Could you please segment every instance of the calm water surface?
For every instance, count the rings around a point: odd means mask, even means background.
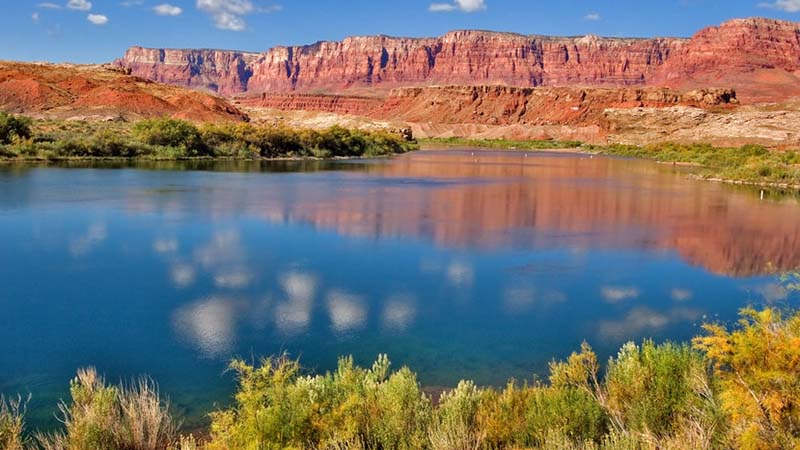
[[[114,381],[150,373],[190,423],[227,399],[234,385],[224,366],[234,355],[248,358],[288,352],[310,369],[331,370],[339,355],[352,354],[360,364],[370,364],[378,353],[388,353],[396,366],[411,365],[426,386],[449,386],[466,377],[485,384],[503,384],[508,377],[527,378],[546,374],[547,361],[566,356],[586,339],[606,358],[628,340],[687,340],[704,320],[732,321],[741,306],[791,302],[775,274],[800,266],[800,208],[794,199],[710,183],[693,181],[670,167],[637,161],[569,155],[434,150],[375,162],[178,164],[83,168],[5,167],[0,172],[0,393],[33,393],[30,414],[35,425],[51,423],[57,399],[67,396],[67,382],[78,367],[93,365]]]

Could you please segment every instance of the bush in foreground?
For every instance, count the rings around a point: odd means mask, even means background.
[[[0,396],[0,449],[5,450],[25,450],[27,442],[24,436],[24,423],[25,403],[21,397],[10,399]]]
[[[708,335],[694,340],[696,346],[704,351],[713,364],[722,386],[721,403],[730,420],[732,438],[740,449],[800,449],[800,313],[785,319],[778,311],[771,309],[760,311],[746,309],[737,329],[730,331],[719,325],[705,325]]]
[[[111,386],[93,369],[82,369],[70,384],[71,403],[61,403],[63,431],[50,434],[41,434],[36,437],[43,450],[165,450],[176,441],[178,425],[170,415],[168,405],[160,399],[158,391],[149,379],[142,379],[130,386]]]

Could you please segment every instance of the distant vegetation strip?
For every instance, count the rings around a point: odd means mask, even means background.
[[[474,139],[455,137],[447,138],[426,138],[420,140],[420,144],[425,145],[461,146],[466,147],[500,149],[537,150],[571,149],[581,147],[582,142],[577,141],[537,140],[516,140],[494,139]]]
[[[800,187],[800,151],[770,150],[760,145],[746,145],[739,147],[716,147],[706,144],[690,144],[660,143],[645,146],[623,145],[619,144],[603,146],[583,145],[584,150],[602,154],[650,159],[661,162],[687,164],[699,167],[698,175],[703,178],[721,181],[771,185],[791,187]]]
[[[417,148],[416,143],[405,139],[401,134],[388,131],[363,131],[335,126],[324,130],[296,129],[280,126],[223,123],[198,126],[186,121],[170,119],[148,119],[133,124],[112,122],[105,123],[74,121],[37,121],[0,112],[0,158],[11,160],[52,160],[102,158],[119,158],[164,160],[198,158],[216,158],[239,159],[366,157],[383,156],[407,152]]]
[[[619,144],[599,145],[586,144],[576,141],[537,140],[528,141],[488,139],[440,138],[419,140],[422,145],[438,145],[517,150],[565,150],[574,149],[589,153],[647,159],[668,163],[697,166],[696,174],[701,178],[728,182],[770,185],[786,187],[800,187],[800,152],[792,150],[771,150],[759,145],[746,145],[739,147],[717,147],[707,144],[657,143],[643,146]]]
[[[721,325],[705,325],[705,333],[690,344],[627,343],[602,369],[597,356],[587,344],[564,361],[551,363],[548,381],[510,382],[504,389],[482,388],[467,380],[435,399],[423,392],[415,374],[408,367],[393,371],[388,357],[380,356],[370,369],[356,366],[352,358],[341,358],[335,371],[324,374],[307,374],[298,362],[285,357],[263,359],[258,365],[239,360],[230,363],[239,384],[231,407],[210,413],[211,425],[203,440],[181,434],[178,424],[152,381],[145,378],[131,385],[109,385],[92,369],[82,369],[70,385],[71,399],[59,405],[63,427],[51,435],[25,432],[25,400],[19,397],[0,400],[0,448],[4,450],[276,450],[288,449],[331,450],[507,450],[536,449],[583,450],[647,450],[724,449],[771,450],[800,448],[800,313],[782,314],[777,309],[745,310],[733,330]]]

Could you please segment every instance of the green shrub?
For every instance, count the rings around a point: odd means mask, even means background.
[[[433,425],[430,431],[430,441],[432,450],[477,450],[481,448],[486,438],[486,432],[479,424],[479,413],[482,399],[485,394],[470,381],[461,381],[455,389],[442,394],[439,405],[434,417]]]
[[[16,142],[14,141],[29,139],[31,136],[31,128],[32,120],[26,117],[13,115],[0,111],[0,144],[7,145]]]
[[[616,358],[609,361],[605,382],[608,412],[625,426],[625,430],[652,433],[660,437],[668,436],[674,432],[697,411],[704,414],[704,396],[711,396],[710,383],[702,356],[687,345],[666,344],[656,345],[651,341],[645,341],[640,347],[631,343],[624,345]]]
[[[610,425],[617,431],[624,434],[635,433],[652,436],[656,439],[667,439],[681,432],[683,428],[692,424],[708,435],[702,437],[710,441],[718,439],[719,408],[717,404],[713,378],[708,372],[703,357],[686,345],[668,344],[656,345],[648,340],[640,346],[630,343],[623,346],[617,357],[609,360],[605,378],[601,383],[598,375],[599,367],[596,356],[589,346],[584,344],[580,353],[575,353],[565,362],[551,364],[551,383],[554,388],[563,389],[571,387],[580,389],[593,396],[609,418]]]
[[[240,361],[234,361],[231,366],[237,373],[239,388],[233,408],[212,414],[212,438],[209,449],[260,449],[317,448],[335,448],[356,443],[375,449],[419,449],[426,444],[426,432],[430,414],[430,401],[421,393],[415,375],[405,368],[390,374],[388,357],[381,356],[370,370],[354,366],[352,358],[341,358],[336,372],[313,377],[300,375],[297,362],[282,358],[264,360],[257,368]]]
[[[562,389],[549,387],[533,388],[525,410],[526,430],[527,440],[520,443],[528,445],[544,445],[549,434],[556,432],[567,437],[575,442],[594,441],[599,441],[607,431],[607,421],[605,413],[594,397],[585,392],[575,388]]]
[[[177,148],[182,150],[185,156],[193,157],[202,156],[212,156],[213,152],[206,146],[197,127],[187,121],[171,119],[147,119],[139,122],[135,124],[132,131],[134,137],[143,143],[156,146]]]

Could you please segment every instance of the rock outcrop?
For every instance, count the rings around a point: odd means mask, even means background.
[[[439,38],[417,39],[381,36],[348,38],[340,42],[320,42],[308,46],[277,47],[260,54],[203,50],[164,50],[133,47],[115,64],[132,69],[133,74],[162,82],[202,88],[225,94],[324,90],[334,92],[356,88],[388,88],[429,84],[503,84],[517,86],[610,85],[641,85],[668,59],[670,54],[685,45],[685,39],[621,39],[592,36],[568,38],[523,35],[482,31],[454,31]]]
[[[164,50],[133,47],[116,64],[130,69],[133,74],[157,81],[213,91],[226,95],[246,93],[254,94],[295,91],[336,93],[348,90],[368,89],[386,92],[395,87],[438,85],[504,85],[520,87],[553,86],[664,86],[686,88],[725,86],[737,88],[741,99],[756,101],[782,99],[789,95],[800,95],[800,84],[793,74],[800,69],[800,27],[798,23],[766,19],[738,19],[700,31],[690,39],[673,38],[625,39],[592,36],[576,37],[552,37],[481,31],[455,31],[438,38],[411,39],[382,36],[348,38],[340,42],[319,42],[308,46],[277,47],[260,53],[208,50]],[[781,89],[769,89],[777,84]]]
[[[0,110],[45,118],[101,120],[134,120],[142,118],[167,116],[197,121],[247,121],[247,116],[224,98],[183,88],[161,84],[99,66],[86,66],[0,62]]]
[[[736,93],[729,89],[711,89],[682,92],[664,88],[586,88],[568,87],[522,88],[499,86],[445,86],[447,87],[401,88],[394,90],[380,109],[370,114],[375,118],[392,118],[411,122],[464,123],[494,125],[595,125],[599,123],[606,109],[614,108],[668,107],[673,106],[724,107],[736,104]]]
[[[259,96],[243,98],[238,100],[243,105],[280,110],[287,110],[318,111],[354,115],[368,115],[383,105],[385,101],[381,98],[371,97],[294,93],[264,93]]]

